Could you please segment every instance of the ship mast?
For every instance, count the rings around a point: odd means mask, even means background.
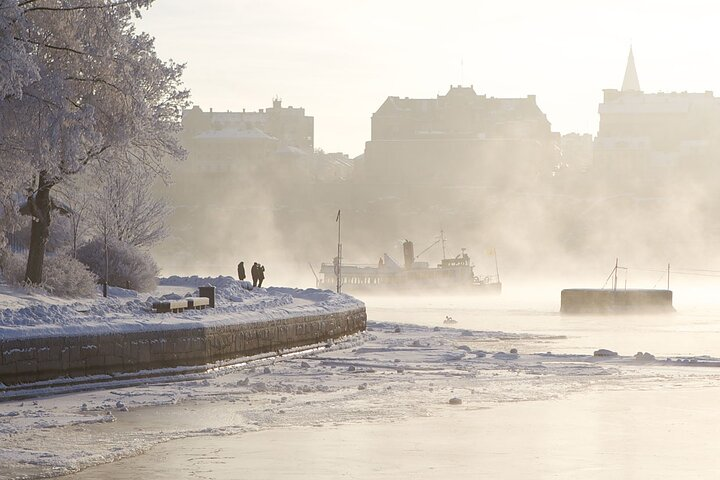
[[[445,260],[446,258],[445,239],[444,235],[444,231],[441,229],[440,241],[441,241],[442,248],[442,252],[443,256],[442,259]]]
[[[340,221],[341,211],[339,210],[335,221],[338,223],[338,248],[336,270],[336,274],[337,280],[336,289],[337,293],[341,293],[342,277],[341,278],[342,260],[342,256],[341,231],[341,226]]]

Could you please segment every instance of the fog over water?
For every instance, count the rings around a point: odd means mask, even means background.
[[[145,244],[164,277],[216,277],[165,279],[156,290],[135,296],[136,284],[114,282],[109,297],[78,302],[3,283],[5,329],[33,344],[0,351],[14,382],[74,371],[86,376],[0,386],[0,480],[60,476],[79,479],[192,478],[402,479],[487,478],[714,478],[720,466],[715,447],[720,410],[720,133],[719,2],[706,1],[419,1],[157,0],[133,24],[154,38],[158,57],[186,64],[182,82],[191,92],[176,136],[188,156],[136,171],[122,191],[131,196],[144,178],[147,192],[168,203],[150,216],[162,241]],[[91,7],[76,0],[60,25],[75,35]],[[51,348],[32,343],[81,331],[76,343],[50,345],[63,365],[59,369],[44,360]],[[254,261],[266,267],[261,288],[216,276],[238,277],[241,260],[248,278]],[[93,201],[105,222],[125,205],[99,190]],[[609,314],[568,314],[566,289],[593,289],[574,304]],[[21,250],[38,224],[25,215],[9,246]],[[50,0],[15,2],[32,16],[54,16]],[[69,240],[68,221],[58,213],[48,250]],[[44,49],[87,58],[49,35]],[[93,185],[93,176],[80,176],[65,192]],[[61,75],[57,80],[86,82],[93,92],[98,79]],[[218,290],[200,303],[198,287],[210,283]],[[116,0],[101,8],[124,13],[128,2]],[[41,148],[63,150],[66,146],[47,137]],[[178,305],[211,303],[213,308],[188,311]],[[64,112],[49,129],[63,130]],[[342,291],[363,303],[334,292],[339,277]],[[29,199],[20,187],[12,201]],[[127,208],[129,224],[141,215]],[[46,208],[60,209],[47,194]],[[111,103],[124,104],[126,92]]]
[[[401,322],[434,327],[441,324],[448,314],[458,323],[452,327],[471,330],[521,332],[556,337],[545,348],[557,353],[585,354],[604,347],[626,355],[634,355],[637,351],[650,352],[659,356],[694,356],[701,355],[720,356],[720,326],[717,322],[720,312],[720,302],[711,299],[712,289],[684,289],[674,298],[675,313],[656,315],[632,315],[612,316],[564,315],[559,313],[560,305],[559,285],[550,283],[538,287],[526,284],[521,287],[506,290],[501,297],[483,298],[460,296],[386,297],[368,296],[363,298],[367,305],[369,318],[378,321]],[[543,344],[539,343],[529,348],[542,352]]]
[[[317,478],[332,478],[332,468],[365,476],[382,471],[415,478],[435,478],[433,467],[458,475],[481,471],[497,477],[511,457],[524,465],[515,473],[600,478],[610,464],[616,474],[665,477],[713,471],[714,463],[687,438],[689,431],[713,417],[707,401],[717,396],[717,368],[697,364],[720,357],[720,299],[720,195],[717,188],[720,152],[720,102],[717,66],[708,60],[718,39],[712,20],[720,7],[709,2],[674,4],[608,2],[593,6],[563,1],[551,5],[514,1],[490,7],[465,1],[368,3],[318,2],[301,6],[269,1],[261,6],[223,2],[222,19],[211,12],[213,30],[195,20],[189,3],[178,2],[151,12],[140,24],[158,36],[158,50],[187,61],[194,106],[184,112],[182,138],[189,159],[170,168],[173,183],[157,190],[175,206],[170,237],[155,251],[164,274],[235,275],[238,261],[264,263],[268,285],[315,286],[314,272],[337,255],[339,225],[344,266],[367,265],[380,275],[385,253],[405,275],[467,254],[479,280],[500,274],[502,295],[483,295],[429,279],[408,292],[385,287],[353,293],[365,302],[372,330],[359,356],[410,350],[421,356],[445,347],[492,356],[499,379],[464,364],[435,383],[433,352],[406,387],[406,405],[389,402],[387,376],[368,377],[373,401],[327,402],[336,422],[328,434],[316,436],[309,419],[284,424],[303,429],[286,435],[256,432],[258,479],[293,471],[292,461],[273,468],[260,465],[267,450],[291,451],[302,438],[321,448],[329,443],[363,453],[382,438],[414,438],[432,430],[444,433],[407,448],[383,444],[369,463],[355,454],[330,463],[306,455],[318,465]],[[619,289],[671,289],[674,313],[645,315],[573,316],[560,314],[560,291],[567,288],[610,288],[615,280]],[[163,447],[156,452],[178,471],[202,469],[220,476],[228,467],[213,460],[209,451],[238,456],[232,443],[213,438],[212,448],[189,462]],[[440,392],[467,400],[463,419],[442,410],[436,401]],[[619,364],[594,370],[598,348],[619,352]],[[477,452],[466,445],[478,439],[465,425],[479,425],[487,434]],[[657,356],[657,363],[645,364],[633,357],[639,351]],[[408,266],[403,244],[414,241],[414,264]],[[406,422],[380,428],[374,420],[393,417]],[[519,363],[502,363],[512,348],[520,351]],[[133,470],[113,467],[108,478],[122,478]],[[420,421],[408,412],[417,407],[432,419]],[[149,472],[153,466],[140,459],[130,465]],[[263,416],[259,430],[280,420]],[[205,448],[189,438],[182,448]],[[522,400],[538,400],[532,405],[506,405]],[[664,403],[688,407],[669,412]]]
[[[164,274],[233,274],[238,260],[264,262],[270,283],[311,286],[315,280],[308,266],[332,261],[336,247],[336,211],[342,209],[344,262],[373,265],[384,252],[401,261],[403,239],[414,240],[416,252],[433,243],[442,228],[448,239],[448,257],[466,247],[480,275],[495,270],[485,251],[496,248],[502,273],[513,279],[557,278],[559,284],[570,286],[586,277],[601,280],[618,256],[634,287],[651,287],[658,282],[638,270],[647,270],[720,270],[716,246],[720,238],[716,156],[720,153],[720,121],[716,65],[709,61],[714,28],[708,23],[718,5],[700,1],[676,5],[611,2],[597,8],[564,1],[548,6],[516,0],[489,8],[459,0],[440,7],[430,2],[364,2],[358,5],[324,1],[302,6],[270,1],[262,5],[217,1],[197,20],[194,3],[181,1],[155,5],[138,24],[156,37],[159,53],[188,63],[186,79],[199,115],[184,118],[183,142],[190,155],[186,164],[172,167],[174,186],[160,191],[176,206],[171,238],[157,252]],[[436,264],[442,258],[437,247],[419,259]],[[299,133],[311,123],[309,135]]]

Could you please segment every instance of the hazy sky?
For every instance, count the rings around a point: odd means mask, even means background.
[[[160,56],[187,63],[185,83],[191,89],[193,103],[207,110],[255,110],[269,106],[274,95],[281,96],[284,105],[301,106],[315,118],[315,146],[326,151],[342,151],[353,156],[361,154],[370,135],[370,118],[387,96],[430,98],[446,93],[451,84],[473,84],[477,93],[500,97],[519,97],[534,93],[556,132],[597,132],[597,108],[603,89],[621,87],[629,46],[633,45],[640,83],[644,91],[720,91],[720,61],[718,57],[720,2],[702,1],[571,0],[523,1],[447,0],[443,1],[395,0],[157,0],[139,26],[156,38]]]

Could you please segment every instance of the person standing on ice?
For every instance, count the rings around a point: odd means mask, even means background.
[[[265,267],[262,265],[258,265],[258,287],[262,287],[262,284],[265,277],[264,273],[265,271]]]
[[[238,275],[239,280],[245,280],[246,276],[244,265],[244,262],[241,261],[238,265],[237,267]]]
[[[253,287],[256,287],[258,283],[259,265],[257,262],[254,262],[252,267],[251,268],[251,275],[253,283]]]

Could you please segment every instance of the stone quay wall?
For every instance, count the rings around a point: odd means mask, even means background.
[[[621,290],[575,289],[567,289],[561,291],[561,312],[568,314],[606,314],[674,312],[672,301],[672,290],[643,290],[639,289]]]
[[[63,377],[77,377],[183,366],[198,366],[220,361],[319,343],[366,330],[366,308],[360,307],[351,310],[317,315],[216,326],[210,325],[197,328],[105,334],[98,335],[31,338],[0,340],[0,383],[7,385],[26,383]]]

